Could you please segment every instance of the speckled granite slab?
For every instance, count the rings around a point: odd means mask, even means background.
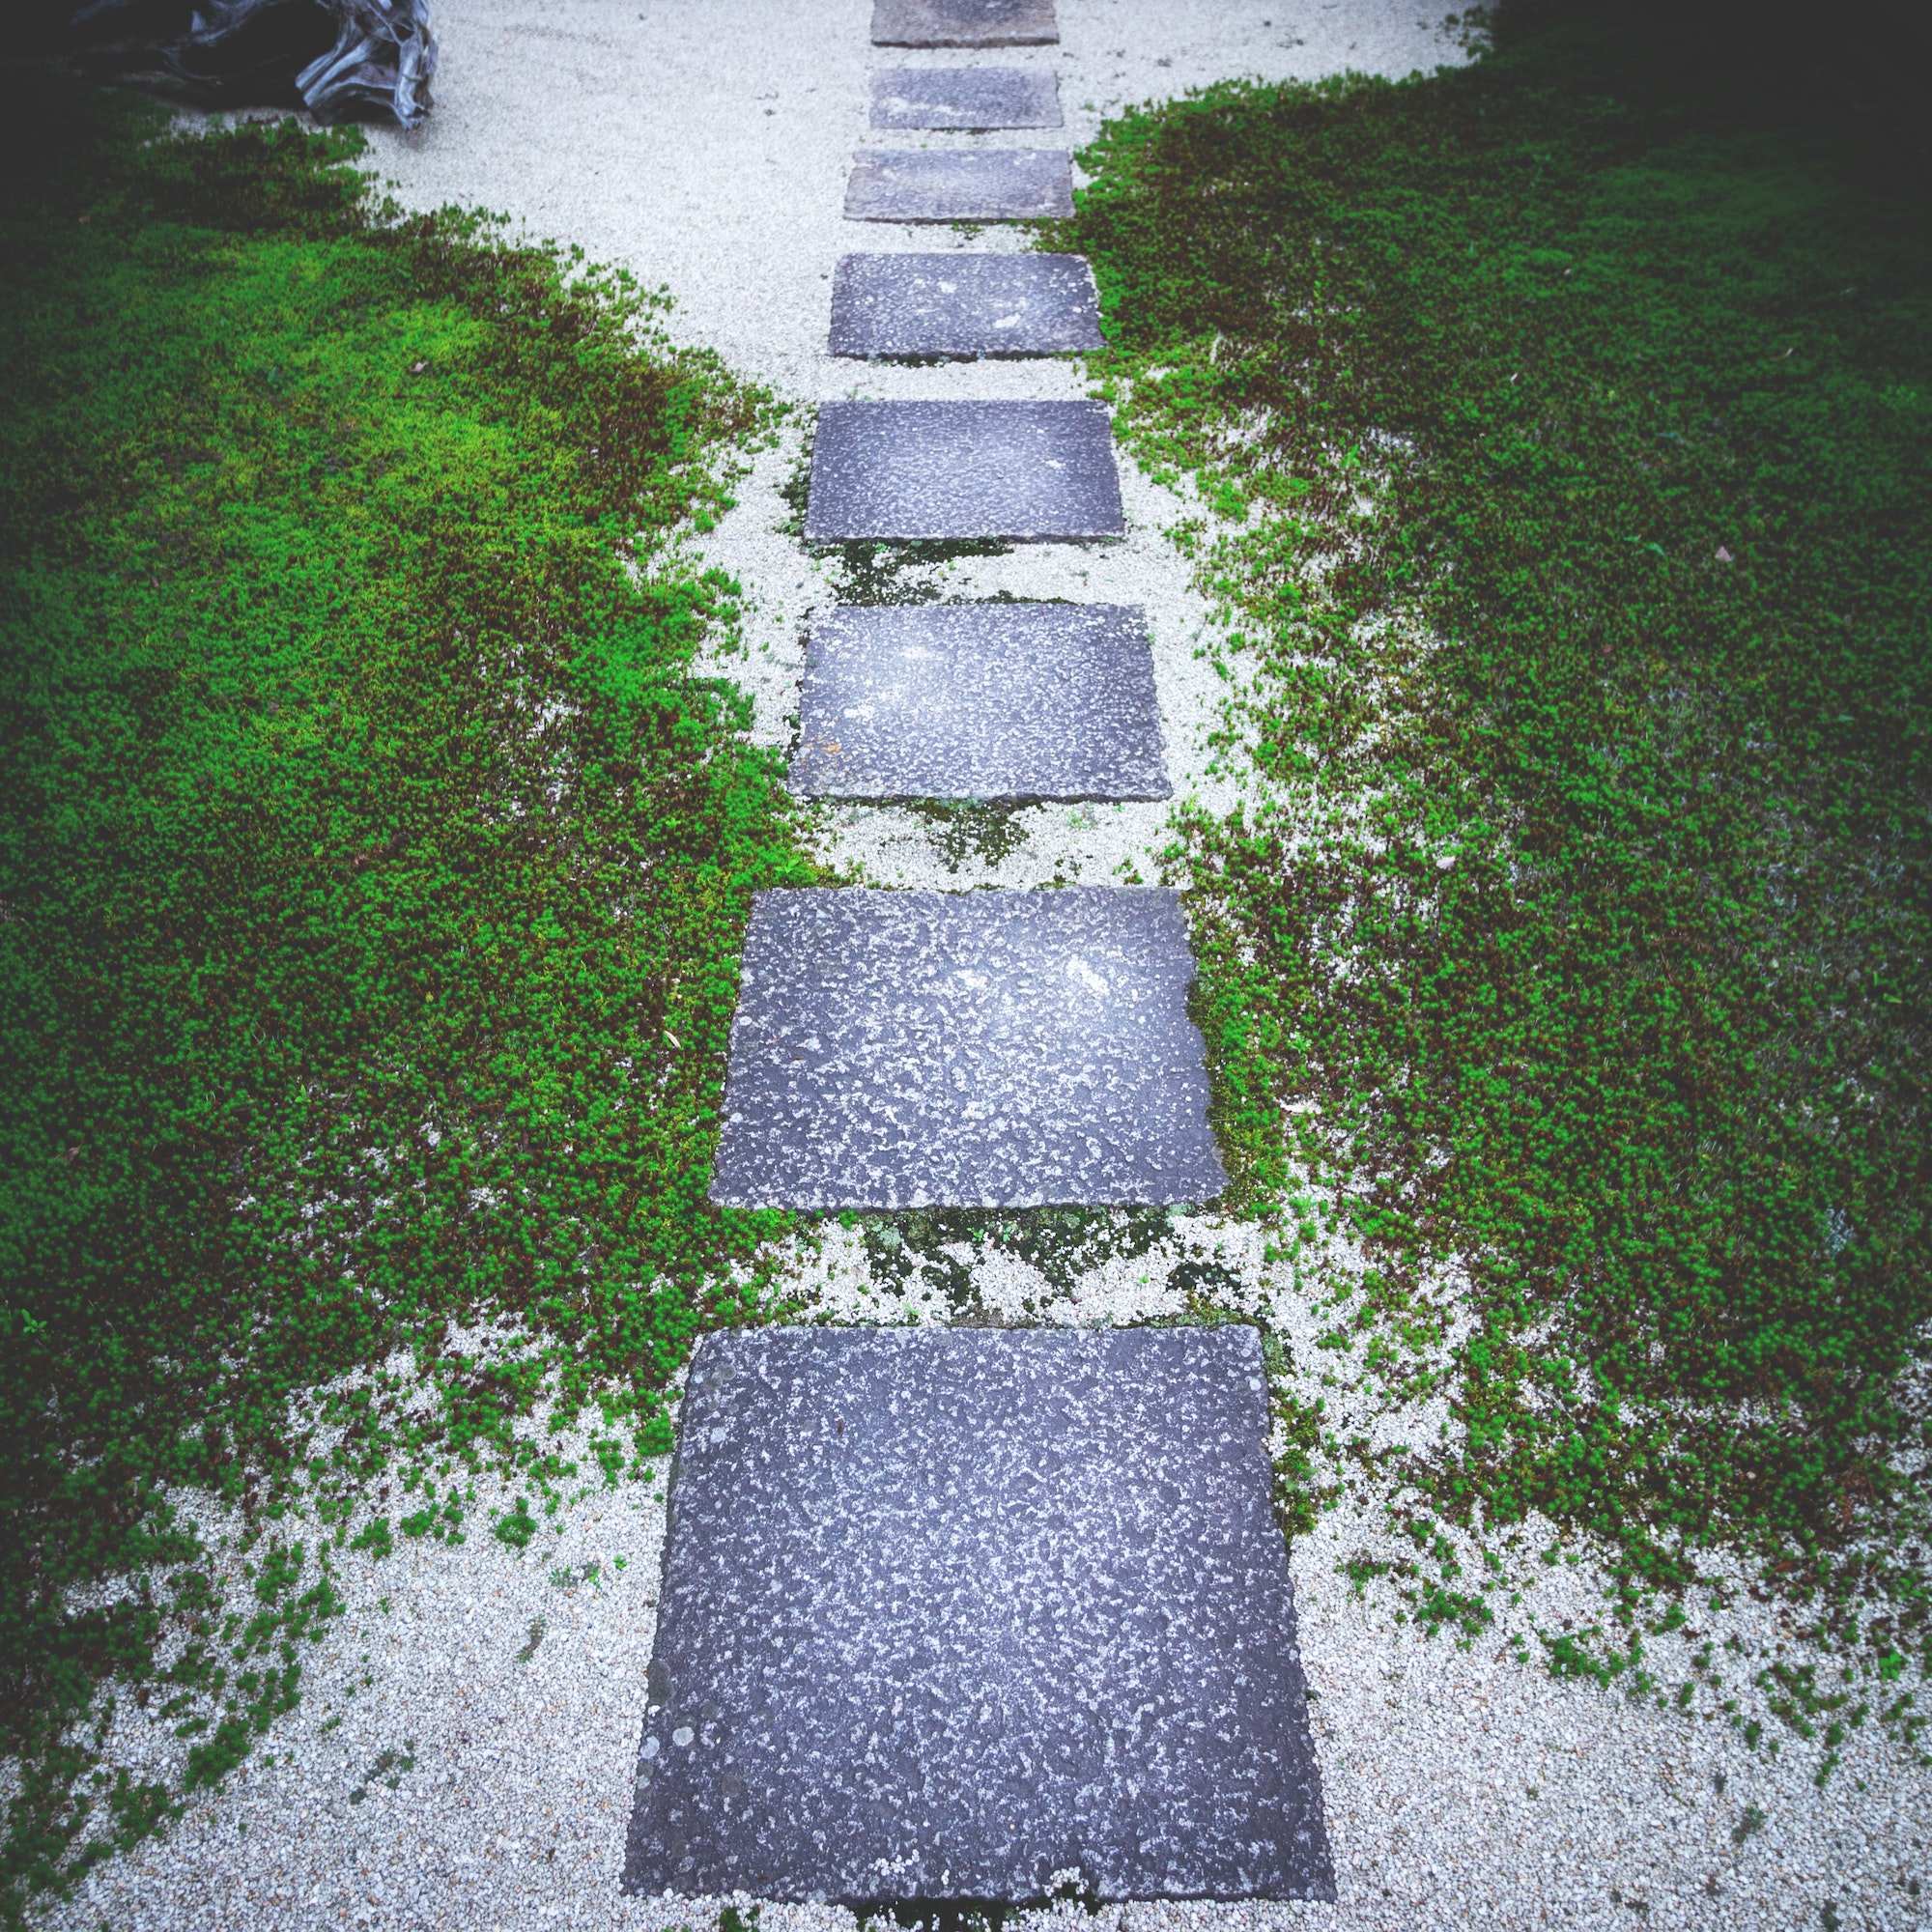
[[[958,358],[1033,356],[1102,348],[1094,273],[1084,258],[1067,254],[847,254],[839,263],[833,285],[830,349],[835,355],[867,358]]]
[[[913,46],[1004,46],[1051,43],[1059,42],[1053,0],[875,0],[870,38],[874,44]]]
[[[1065,151],[1029,149],[896,151],[872,149],[856,151],[848,181],[843,213],[847,219],[915,224],[1070,218],[1073,211],[1069,158]]]
[[[1107,411],[1099,402],[990,402],[839,401],[820,405],[804,532],[808,542],[985,539],[1062,541],[1121,536],[1123,517]]]
[[[1017,800],[1158,799],[1169,795],[1151,650],[1141,611],[1130,607],[1000,603],[961,606],[839,608],[812,627],[803,686],[800,741],[789,769],[789,785],[800,795],[867,799]]]
[[[1208,1093],[1200,1037],[1184,1007],[1194,969],[1178,894],[1165,890],[1076,888],[1039,893],[792,889],[759,893],[753,906],[729,1046],[725,1113],[710,1194],[722,1206],[828,1208],[1207,1202],[1221,1193],[1226,1179],[1207,1118]]]
[[[1050,72],[1015,68],[964,68],[956,69],[895,69],[872,74],[870,126],[890,129],[990,129],[1060,128],[1063,124],[1056,77]]]
[[[1283,1540],[1271,1510],[1265,1383],[1256,1330],[1228,1326],[1106,1331],[771,1329],[714,1332],[696,1345],[685,1405],[625,1881],[628,1890],[871,1904],[892,1900],[1038,1901],[1066,1871],[1101,1899],[1335,1897]]]

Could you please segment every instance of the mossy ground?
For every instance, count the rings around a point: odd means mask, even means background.
[[[1506,16],[1490,61],[1429,81],[1226,90],[1111,127],[1069,232],[1100,271],[1124,435],[1149,465],[1203,485],[1194,549],[1258,682],[1228,740],[1253,749],[1254,805],[1231,819],[1184,818],[1170,867],[1195,890],[1218,1122],[1247,1202],[1299,1240],[1338,1203],[1373,1258],[1326,1339],[1394,1401],[1446,1390],[1458,1433],[1373,1470],[1433,1561],[1430,1521],[1486,1534],[1536,1513],[1621,1550],[1629,1581],[1673,1587],[1726,1546],[1850,1642],[1895,1718],[1924,1646],[1922,1415],[1906,1397],[1926,1322],[1927,535],[1932,266],[1913,186],[1793,103],[1756,36],[1705,40],[1689,16],[1581,9]],[[780,1225],[703,1203],[742,921],[753,889],[807,881],[773,758],[746,748],[731,689],[684,672],[735,598],[668,540],[722,508],[729,450],[765,433],[770,406],[656,332],[652,300],[461,217],[377,218],[363,202],[353,140],[264,128],[178,142],[147,109],[34,78],[8,102],[5,744],[0,845],[0,1251],[5,1266],[0,1716],[24,1775],[10,1804],[5,1913],[167,1816],[180,1789],[99,1774],[80,1718],[114,1693],[179,1710],[192,1782],[217,1779],[300,1690],[301,1641],[331,1614],[330,1546],[465,1534],[466,1465],[496,1456],[554,1488],[532,1408],[600,1414],[610,1471],[665,1445],[650,1399],[696,1332],[755,1297],[727,1271]],[[951,1239],[1037,1240],[1062,1259],[1089,1253],[1084,1221],[868,1226],[879,1267],[933,1274]],[[219,1495],[252,1526],[245,1604],[225,1604],[171,1492]],[[1285,1412],[1284,1517],[1296,1531],[1337,1492],[1319,1410]],[[1805,1665],[1770,1685],[1775,1715],[1832,1739],[1864,1692],[1821,1689]],[[1419,1616],[1470,1630],[1483,1606],[1414,1570]],[[1598,1676],[1637,1653],[1558,1638],[1552,1667]],[[1440,1269],[1455,1262],[1475,1328],[1444,1351]],[[852,557],[857,591],[899,595],[881,559]]]
[[[1491,1533],[1536,1516],[1606,1544],[1630,1587],[1681,1588],[1708,1550],[1740,1552],[1889,1678],[1925,1649],[1925,1410],[1909,1395],[1932,1311],[1926,1118],[1932,689],[1932,254],[1918,183],[1831,115],[1782,63],[1789,43],[1721,12],[1577,5],[1505,12],[1487,59],[1427,79],[1227,87],[1113,123],[1081,158],[1094,182],[1050,245],[1082,249],[1096,267],[1111,347],[1094,360],[1129,450],[1153,472],[1199,485],[1201,512],[1180,533],[1227,624],[1228,755],[1245,770],[1251,803],[1225,818],[1182,813],[1168,875],[1192,889],[1218,1124],[1244,1201],[1294,1230],[1317,1196],[1341,1207],[1366,1254],[1322,1345],[1393,1404],[1447,1395],[1455,1428],[1362,1471],[1406,1520]]]
[[[464,1533],[468,1471],[496,1458],[552,1489],[565,1474],[522,1417],[599,1415],[608,1471],[663,1447],[654,1396],[696,1331],[755,1302],[752,1257],[781,1217],[714,1212],[705,1200],[742,926],[753,889],[809,882],[773,756],[748,747],[734,693],[685,673],[705,633],[733,624],[737,587],[692,565],[675,538],[724,508],[733,452],[769,433],[772,405],[662,334],[657,298],[455,213],[405,219],[366,199],[356,138],[268,126],[176,139],[154,109],[35,74],[10,88],[4,342],[12,379],[3,438],[5,810],[0,812],[0,1722],[25,1775],[11,1804],[0,1915],[167,1816],[181,1791],[96,1773],[89,1726],[118,1694],[173,1713],[191,1737],[186,1785],[218,1779],[300,1690],[301,1643],[333,1610],[329,1547]],[[238,1615],[172,1497],[202,1489],[244,1515],[253,1598]]]

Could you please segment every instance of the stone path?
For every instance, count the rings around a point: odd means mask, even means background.
[[[870,38],[875,44],[922,47],[976,47],[1048,44],[1060,40],[1052,0],[876,0]]]
[[[1091,269],[1081,256],[1044,255],[848,255],[841,260],[834,280],[830,348],[834,355],[858,358],[919,360],[1035,357],[1101,347],[1096,290]]]
[[[804,532],[810,542],[1077,541],[1121,535],[1124,523],[1108,416],[1099,403],[841,401],[820,407]]]
[[[1059,128],[1063,125],[1056,76],[1021,68],[947,70],[901,69],[873,75],[871,90],[871,126],[876,128],[986,130]]]
[[[1073,213],[1070,171],[1065,154],[1037,150],[1007,150],[982,153],[859,151],[848,183],[845,209],[848,218],[897,223],[943,223],[1068,218]]]
[[[1197,1203],[1219,1194],[1226,1180],[1206,1119],[1208,1093],[1199,1036],[1184,1010],[1192,965],[1175,893],[1072,887],[1061,893],[944,894],[859,889],[782,891],[759,895],[747,936],[739,1009],[733,1024],[727,1107],[711,1193],[722,1206],[879,1208]]]
[[[1270,1420],[1258,1334],[1247,1328],[1119,1334],[763,1330],[706,1339],[690,1380],[624,1883],[632,1889],[808,1900],[1034,1902],[1070,1881],[1100,1899],[1334,1896],[1267,1450]],[[748,929],[711,1199],[725,1207],[826,1209],[1202,1204],[1223,1192],[1201,1038],[1185,1009],[1194,968],[1177,893],[1074,886],[1058,892],[785,891],[759,895]],[[838,608],[811,631],[789,782],[800,795],[886,800],[1149,800],[1168,795],[1153,664],[1142,612],[1122,606],[1042,602]],[[828,401],[819,409],[803,531],[808,543],[1080,542],[1120,537],[1125,526],[1108,414],[1095,401]],[[835,354],[967,360],[1058,353],[1098,340],[1091,271],[1070,257],[846,256],[831,297]],[[1066,152],[860,152],[847,184],[846,215],[896,223],[1023,218],[1072,212]],[[1056,126],[1053,76],[970,69],[878,75],[871,119],[885,128]],[[1035,0],[879,0],[874,40],[1054,34],[1051,10]]]
[[[926,895],[764,894],[751,923],[712,1198],[724,1205],[818,1208],[1199,1203],[1226,1184],[1208,1129],[1201,1039],[1183,1009],[1189,973],[1184,933],[1173,895],[1089,890],[943,901]],[[1146,798],[1165,795],[1151,656],[1135,611],[1042,606],[1010,610],[840,611],[818,627],[810,646],[791,783],[803,794],[928,799]],[[1109,418],[1102,403],[962,400],[826,402],[819,410],[803,532],[808,542],[1081,541],[1121,536],[1125,526]],[[895,258],[852,255],[840,265],[831,333],[864,345],[939,334],[956,359],[1009,355],[1028,321],[1050,343],[1089,324],[1092,276],[1065,257]],[[1015,218],[1040,212],[1029,181],[1054,183],[1053,208],[1072,209],[1067,151],[860,152],[848,182],[847,216],[908,221],[950,219],[962,206]],[[879,0],[872,36],[1058,34],[1051,8],[1032,0]],[[972,99],[974,69],[883,77],[928,99]],[[991,71],[1009,97],[1011,70]]]

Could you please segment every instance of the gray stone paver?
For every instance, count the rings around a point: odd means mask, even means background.
[[[871,127],[889,129],[1006,129],[1060,128],[1063,124],[1056,77],[1050,72],[1016,68],[906,69],[874,73],[871,83]]]
[[[1162,889],[1073,888],[1060,891],[951,894],[856,889],[790,889],[758,894],[748,928],[711,1198],[722,1206],[813,1208],[1201,1203],[1221,1193],[1226,1178],[1207,1117],[1208,1095],[1201,1037],[1185,1009],[1194,970],[1178,894]]]
[[[807,1329],[721,1332],[698,1343],[686,1398],[625,1881],[627,1889],[798,1900],[1038,1900],[1069,1869],[1099,1898],[1334,1898],[1284,1543],[1272,1512],[1264,1359],[1256,1330],[1242,1325],[1110,1332]]]
[[[858,150],[848,180],[844,213],[848,219],[917,224],[967,221],[989,222],[1069,218],[1073,212],[1069,159],[1065,151],[1008,149],[1000,150]]]
[[[1074,541],[1120,536],[1124,526],[1108,412],[1098,402],[945,402],[842,401],[820,405],[804,531],[808,542],[967,540]]]
[[[1054,43],[1060,38],[1052,0],[875,0],[870,36],[872,43],[920,47],[993,47]]]
[[[799,794],[858,799],[1052,800],[1156,799],[1169,796],[1151,656],[1141,611],[1114,605],[995,604],[837,609],[812,628],[801,699],[801,732],[787,782]]]
[[[834,277],[830,348],[838,355],[878,359],[938,357],[956,358],[1031,356],[1099,349],[1102,345],[1094,278],[1085,259],[1071,254],[854,254],[843,257]]]

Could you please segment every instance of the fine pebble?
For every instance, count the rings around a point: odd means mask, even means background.
[[[1599,1553],[1531,1520],[1479,1636],[1425,1635],[1371,1568],[1405,1556],[1371,1495],[1346,1490],[1290,1559],[1338,1902],[1055,1906],[1068,1932],[1245,1932],[1293,1927],[1905,1927],[1923,1924],[1932,1891],[1932,1783],[1917,1756],[1865,1726],[1820,1787],[1820,1749],[1777,1729],[1747,1686],[1768,1662],[1804,1658],[1794,1616],[1736,1586],[1720,1610],[1694,1592],[1687,1629],[1653,1640],[1649,1667],[1674,1691],[1694,1643],[1714,1643],[1733,1694],[1782,1737],[1782,1751],[1748,1747],[1717,1695],[1699,1688],[1682,1711],[1548,1672],[1539,1635],[1604,1622]],[[438,109],[419,131],[373,130],[375,166],[405,206],[480,205],[671,291],[674,328],[790,401],[1084,401],[1076,360],[857,365],[827,351],[833,274],[852,250],[1018,252],[1026,233],[848,224],[841,212],[853,150],[868,146],[874,72],[995,62],[1055,76],[1072,151],[1121,107],[1240,75],[1402,74],[1465,58],[1438,10],[1371,0],[1057,0],[1058,43],[975,51],[874,46],[872,0],[474,0],[441,14]],[[219,1791],[202,1793],[165,1835],[99,1867],[48,1922],[79,1932],[229,1928],[711,1928],[726,1900],[624,1896],[619,1888],[656,1625],[668,1465],[648,1483],[591,1484],[519,1553],[481,1528],[516,1492],[479,1479],[469,1541],[338,1558],[346,1612],[304,1659],[305,1696]],[[1449,1431],[1445,1407],[1383,1413],[1319,1351],[1316,1296],[1361,1266],[1342,1241],[1288,1262],[1267,1258],[1255,1230],[1205,1213],[1150,1219],[1120,1214],[1071,1261],[940,1241],[926,1254],[831,1221],[782,1258],[781,1288],[802,1319],[838,1321],[1102,1324],[1185,1317],[1200,1296],[1265,1321],[1284,1344],[1274,1393],[1325,1402],[1324,1427],[1382,1446]],[[1241,679],[1168,531],[1199,505],[1122,465],[1125,536],[1093,551],[1051,542],[902,573],[896,588],[959,599],[1064,597],[1144,611],[1174,793],[1226,810],[1244,781],[1208,740]],[[886,806],[825,804],[809,823],[817,854],[850,878],[941,890],[1154,883],[1167,803],[1032,807],[988,818]],[[856,596],[838,561],[801,549],[790,504],[807,452],[797,424],[756,462],[701,554],[746,585],[746,622],[702,669],[734,678],[754,697],[758,742],[790,748],[811,617]],[[106,1735],[107,1761],[154,1776],[183,1762],[173,1731],[125,1701]],[[853,1932],[845,1910],[736,1898],[765,1932]],[[1039,131],[924,134],[932,153],[1039,147]],[[232,1546],[242,1525],[189,1498],[210,1544]],[[590,1442],[567,1437],[560,1452],[595,1474]],[[885,6],[895,32],[923,8]]]

